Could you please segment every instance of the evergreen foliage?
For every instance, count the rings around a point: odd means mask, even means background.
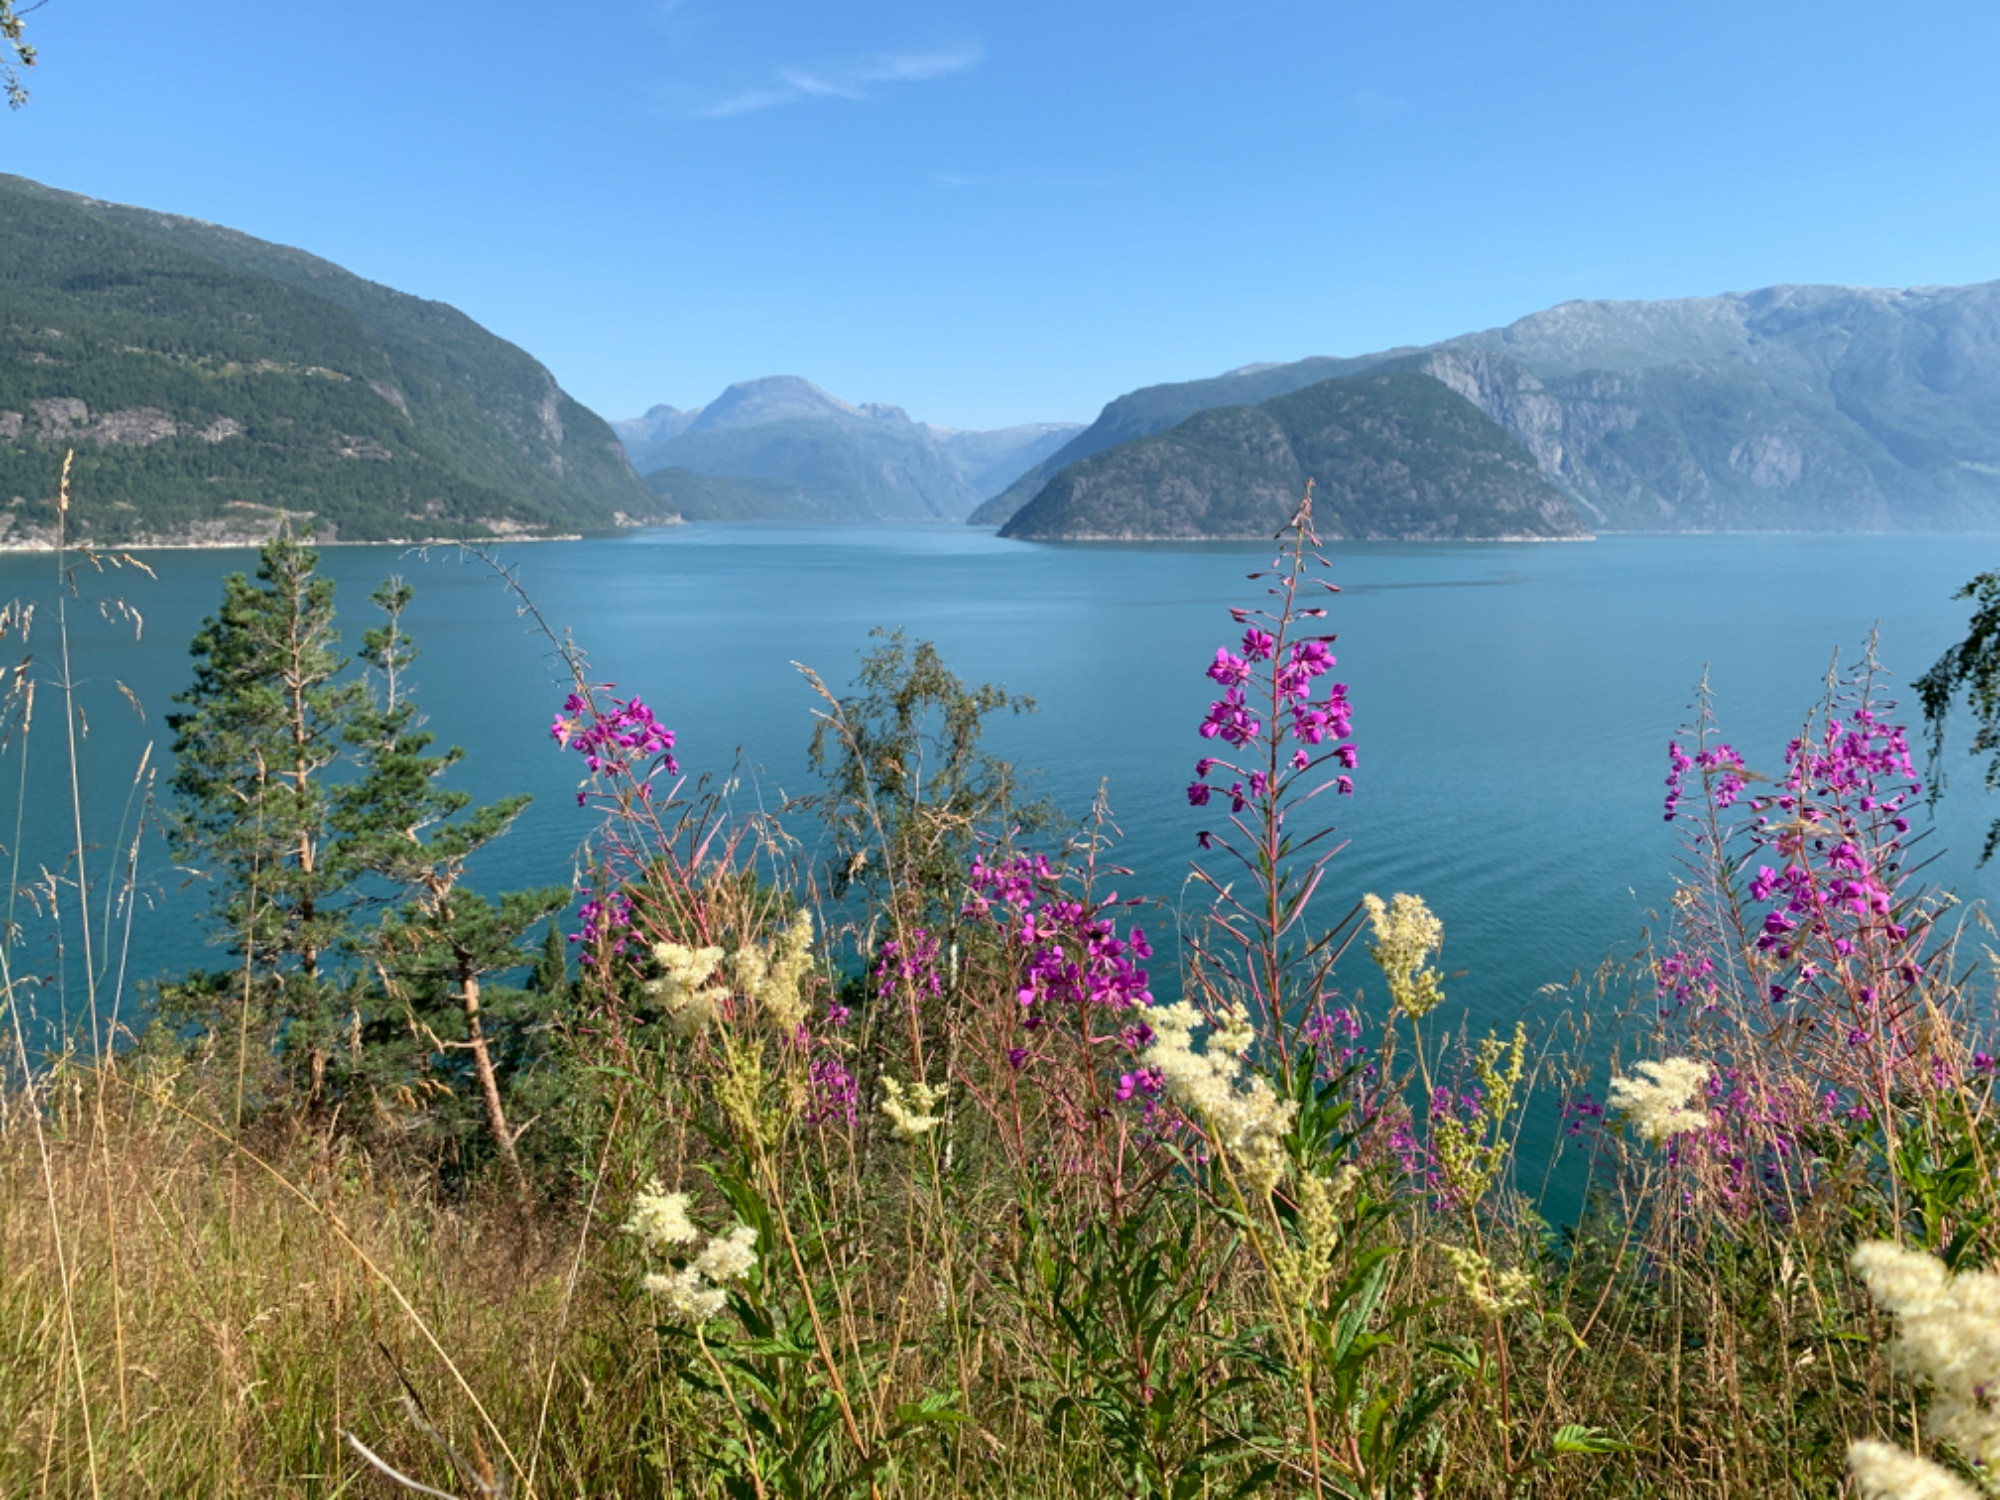
[[[1958,700],[1974,715],[1975,728],[1969,754],[1988,757],[1982,778],[1988,792],[2000,787],[2000,572],[1987,570],[1968,582],[1954,597],[1976,601],[1966,637],[1946,651],[1915,684],[1929,734],[1931,799],[1940,797],[1947,782],[1941,766],[1949,719]],[[2000,848],[2000,818],[1989,829],[1981,853],[1982,865]]]
[[[360,684],[343,680],[334,615],[334,584],[315,575],[317,555],[288,529],[262,549],[255,582],[238,573],[225,580],[223,604],[193,640],[195,682],[175,699],[184,709],[172,715],[178,804],[171,828],[176,855],[213,881],[212,914],[228,949],[240,958],[240,972],[195,977],[163,994],[165,1013],[181,1020],[247,1006],[239,1022],[304,1060],[311,1077],[310,1098],[317,1104],[344,995],[325,962],[349,932],[345,904],[350,884],[332,824],[335,797],[322,774],[338,759],[344,726],[365,702]]]
[[[436,751],[407,676],[417,654],[402,621],[414,590],[392,577],[372,597],[386,619],[364,634],[357,677],[338,650],[332,581],[317,576],[313,549],[287,532],[263,548],[255,582],[239,574],[226,581],[223,607],[195,637],[196,681],[177,701],[175,853],[214,880],[213,918],[240,969],[190,977],[163,993],[162,1015],[171,1026],[253,1034],[299,1077],[309,1109],[351,1099],[424,1135],[439,1153],[461,1162],[477,1155],[479,1132],[526,1192],[508,1114],[512,1090],[547,1061],[546,1010],[567,992],[560,943],[538,959],[534,991],[493,982],[530,965],[521,940],[570,900],[567,886],[512,892],[492,901],[465,886],[466,863],[510,828],[530,799],[520,795],[483,806],[440,780],[463,756],[457,747]]]

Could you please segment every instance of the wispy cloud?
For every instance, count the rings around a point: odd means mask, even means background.
[[[962,72],[976,65],[983,57],[983,47],[977,44],[954,49],[928,52],[879,54],[859,61],[833,66],[781,68],[776,83],[757,87],[693,108],[690,113],[700,119],[721,119],[750,114],[777,107],[827,99],[855,101],[867,98],[876,88],[887,85],[928,81]]]

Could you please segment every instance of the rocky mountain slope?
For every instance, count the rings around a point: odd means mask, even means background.
[[[1006,519],[1069,464],[1131,438],[1163,430],[1204,407],[1257,401],[1352,370],[1414,370],[1433,376],[1478,405],[1527,448],[1593,531],[2000,530],[2000,282],[1966,287],[1883,290],[1804,286],[1663,302],[1576,302],[1420,350],[1250,368],[1211,380],[1142,390],[1112,403],[1092,426],[973,517],[991,523]]]
[[[709,499],[716,504],[733,492],[736,519],[791,518],[800,514],[795,502],[777,498],[790,491],[805,495],[822,518],[848,520],[959,520],[1080,429],[1073,424],[1040,424],[994,431],[956,431],[914,421],[899,407],[880,404],[851,405],[798,376],[776,376],[734,384],[708,406],[690,411],[657,405],[642,417],[613,424],[642,474],[672,467],[710,476],[765,480],[790,489],[713,489]]]
[[[245,541],[268,534],[280,510],[308,515],[323,540],[423,539],[568,533],[672,514],[636,476],[609,425],[566,395],[543,365],[454,309],[370,283],[316,257],[207,223],[97,201],[0,175],[0,546],[37,545],[52,534],[56,480],[64,451],[75,450],[73,525],[99,543]]]
[[[1270,537],[1291,517],[1309,475],[1315,482],[1317,529],[1328,539],[1504,539],[1580,537],[1586,533],[1574,510],[1519,442],[1470,401],[1427,374],[1405,371],[1333,378],[1259,404],[1211,408],[1164,431],[1114,446],[1061,470],[1001,531],[1007,536],[1051,541]]]

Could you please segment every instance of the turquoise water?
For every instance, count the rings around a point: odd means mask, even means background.
[[[1333,548],[1340,676],[1351,684],[1361,762],[1329,888],[1342,907],[1362,890],[1422,892],[1446,923],[1450,994],[1481,1025],[1553,1019],[1564,1000],[1537,991],[1637,947],[1667,892],[1676,845],[1659,812],[1666,748],[1707,669],[1727,732],[1753,766],[1772,767],[1817,693],[1835,647],[1851,655],[1876,625],[1891,679],[1906,684],[1963,631],[1966,608],[1949,597],[1975,570],[2000,563],[2000,538],[1622,538],[1552,545],[1358,545]],[[1061,547],[1016,543],[962,528],[835,528],[715,525],[510,549],[507,557],[549,621],[572,630],[598,677],[644,696],[677,731],[685,768],[726,772],[742,753],[742,806],[813,789],[804,757],[813,699],[793,660],[844,684],[876,624],[935,639],[959,674],[1033,694],[1041,711],[994,726],[994,748],[1041,773],[1042,788],[1079,813],[1106,777],[1134,893],[1179,904],[1200,818],[1181,793],[1203,744],[1194,732],[1211,694],[1202,668],[1233,631],[1225,609],[1258,597],[1246,575],[1269,556],[1261,547]],[[487,569],[451,554],[334,547],[323,554],[357,643],[370,588],[392,569],[416,582],[417,687],[440,737],[469,751],[460,783],[481,797],[528,789],[537,803],[478,873],[488,886],[562,879],[587,825],[574,805],[575,767],[546,737],[562,677]],[[111,839],[140,749],[169,741],[160,718],[188,676],[186,642],[244,553],[148,553],[158,578],[85,579],[85,594],[121,593],[145,615],[138,643],[77,604],[76,670],[90,723],[84,763],[95,839]],[[193,893],[149,857],[149,902],[133,923],[132,973],[204,961]],[[1968,760],[1939,817],[1932,874],[1967,897],[1992,895],[2000,870],[1974,867],[1989,805]],[[61,870],[68,842],[48,684],[39,709],[25,868]],[[0,597],[38,597],[36,672],[53,678],[52,562],[18,555],[0,561]],[[145,702],[143,724],[115,688],[122,680]],[[15,746],[0,761],[0,786],[13,787]]]

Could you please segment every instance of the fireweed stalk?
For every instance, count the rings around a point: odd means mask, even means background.
[[[1367,1325],[1381,1282],[1348,1278],[1335,1295],[1336,1267],[1352,1259],[1368,1207],[1343,1144],[1299,1139],[1302,1098],[1319,1112],[1322,1096],[1315,1081],[1295,1076],[1295,1059],[1313,1069],[1318,1047],[1306,1045],[1327,1004],[1331,971],[1358,931],[1359,904],[1317,937],[1304,936],[1309,906],[1338,847],[1323,847],[1336,831],[1330,821],[1304,832],[1301,827],[1320,796],[1353,796],[1357,760],[1347,686],[1330,678],[1336,664],[1320,598],[1338,594],[1312,522],[1312,490],[1309,482],[1272,566],[1249,577],[1266,583],[1270,607],[1230,609],[1241,642],[1218,648],[1206,674],[1221,690],[1198,729],[1217,751],[1199,758],[1185,796],[1195,810],[1228,808],[1223,823],[1200,829],[1194,877],[1211,895],[1206,935],[1191,939],[1191,998],[1154,1015],[1145,1069],[1202,1134],[1203,1152],[1226,1208],[1264,1270],[1285,1354],[1297,1378],[1313,1494],[1325,1493],[1329,1461],[1352,1481],[1369,1482],[1369,1465],[1351,1426],[1336,1451],[1321,1427],[1322,1333],[1336,1312]],[[1275,1083],[1255,1063],[1260,1025],[1272,1044]],[[1239,897],[1231,865],[1248,875],[1249,894]],[[1205,1026],[1207,1041],[1196,1051],[1193,1033]]]
[[[1702,1094],[1692,1105],[1707,1128],[1679,1130],[1664,1154],[1705,1206],[1733,1220],[1771,1213],[1789,1222],[1836,1184],[1843,1154],[1877,1136],[1884,1163],[1896,1159],[1912,1129],[1929,1144],[1941,1106],[1967,1110],[1979,1067],[1965,986],[1952,972],[1955,938],[1941,924],[1951,899],[1921,883],[1910,814],[1922,795],[1904,726],[1896,721],[1871,642],[1855,671],[1829,676],[1826,700],[1785,749],[1778,774],[1759,776],[1718,732],[1705,686],[1691,731],[1670,744],[1665,819],[1686,829],[1672,924],[1654,970],[1661,1052],[1707,1071]],[[1883,1182],[1893,1207],[1902,1200],[1901,1173],[1888,1171]]]
[[[1204,827],[1197,836],[1199,847],[1248,872],[1252,894],[1248,901],[1234,895],[1234,885],[1197,860],[1194,876],[1213,896],[1211,927],[1221,944],[1195,943],[1195,981],[1209,1001],[1236,991],[1273,1026],[1281,1062],[1290,1056],[1286,1024],[1319,998],[1359,910],[1301,946],[1292,941],[1336,848],[1306,857],[1336,833],[1330,821],[1302,836],[1287,825],[1324,794],[1352,796],[1357,759],[1346,683],[1320,684],[1336,667],[1332,634],[1314,630],[1327,617],[1324,605],[1305,601],[1338,593],[1312,525],[1311,483],[1270,569],[1249,575],[1252,581],[1268,580],[1272,608],[1231,608],[1232,619],[1245,629],[1236,652],[1220,646],[1206,673],[1222,690],[1199,728],[1221,753],[1198,758],[1186,797],[1194,809],[1219,808],[1227,800],[1226,828]]]

